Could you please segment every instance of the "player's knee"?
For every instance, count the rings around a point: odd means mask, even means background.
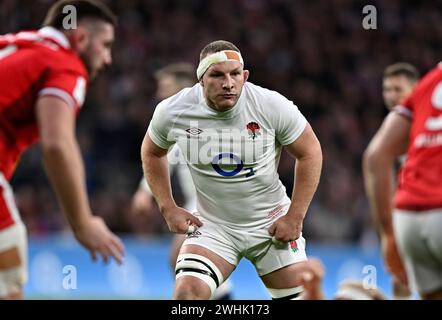
[[[185,278],[181,278],[181,280],[177,281],[174,292],[173,299],[178,300],[206,300],[210,298],[211,294],[210,289],[203,283],[199,279],[192,277],[187,277]]]
[[[20,256],[19,248],[16,247],[0,252],[0,299],[22,299],[22,287],[26,280],[26,274],[25,267]]]
[[[177,283],[175,293],[175,297],[179,300],[178,296],[188,295],[188,296],[192,295],[196,298],[208,299],[208,298],[212,297],[215,291],[223,281],[223,276],[220,270],[212,261],[201,255],[184,253],[178,256],[176,267],[176,275]],[[181,278],[187,276],[185,281],[177,281]]]
[[[280,289],[268,288],[268,290],[273,300],[291,300],[298,299],[302,293],[303,291],[303,286],[296,286],[296,287]]]
[[[22,299],[22,287],[26,280],[25,272],[24,267],[20,258],[19,252],[17,248],[14,248],[7,250],[0,253],[0,299]]]

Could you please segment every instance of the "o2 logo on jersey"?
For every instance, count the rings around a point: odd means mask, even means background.
[[[226,177],[230,177],[235,176],[244,169],[244,163],[240,158],[232,153],[221,153],[214,157],[211,163],[215,171],[220,175]],[[220,163],[224,158],[228,158],[233,160],[235,162],[236,166],[235,170],[230,171],[226,171],[221,168]],[[255,175],[255,172],[253,168],[247,168],[244,170],[246,170],[250,171],[246,174],[246,177],[249,177]]]

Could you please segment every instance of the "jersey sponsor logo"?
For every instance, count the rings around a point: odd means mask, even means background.
[[[83,104],[85,100],[86,92],[86,79],[80,76],[77,79],[76,85],[73,92],[73,96],[75,99],[79,107],[80,105],[80,108]]]
[[[192,233],[187,235],[188,240],[190,238],[197,238],[203,234],[199,231],[197,230]]]
[[[440,131],[442,130],[442,116],[439,111],[442,110],[442,80],[435,88],[432,94],[431,100],[432,106],[436,109],[438,114],[430,117],[426,120],[425,125],[425,129],[431,132],[425,132],[418,135],[415,140],[414,144],[416,148],[423,148],[438,147],[442,145],[442,134]],[[439,132],[434,132],[438,130]]]
[[[257,171],[258,163],[260,166],[259,175],[274,175],[276,163],[273,154],[276,150],[275,138],[276,134],[274,129],[265,130],[256,122],[249,122],[248,129],[246,125],[241,129],[239,128],[206,126],[201,129],[201,125],[196,121],[191,121],[183,127],[169,130],[167,140],[176,142],[182,152],[185,163],[198,165],[200,169],[206,166],[212,167],[216,173],[224,177],[228,177],[239,176],[247,178],[258,174]]]
[[[187,137],[188,139],[197,137],[204,131],[196,127],[191,127],[187,129],[184,131],[188,132]]]
[[[239,157],[232,153],[221,153],[213,158],[212,162],[212,166],[215,171],[220,175],[226,177],[230,177],[235,176],[239,173],[244,169],[244,163]],[[229,163],[224,165],[231,167],[232,165],[237,167],[230,171],[223,169],[220,165],[221,161],[225,158],[229,159]],[[250,171],[246,175],[246,177],[250,177],[256,174],[253,167],[251,167],[244,170]]]
[[[254,141],[256,137],[261,134],[260,131],[261,128],[257,122],[249,122],[246,126],[247,129],[250,137],[251,137]]]

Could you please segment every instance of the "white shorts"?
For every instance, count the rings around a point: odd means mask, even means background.
[[[16,222],[15,224],[0,231],[0,253],[16,247],[18,249],[21,262],[20,266],[6,269],[0,269],[0,297],[9,295],[18,292],[26,282],[28,277],[27,270],[27,234],[25,226],[22,222]]]
[[[286,266],[299,262],[307,260],[305,249],[305,240],[302,236],[295,241],[288,243],[281,247],[273,244],[272,239],[268,232],[268,228],[265,228],[251,231],[234,229],[211,222],[198,215],[196,216],[202,221],[203,226],[199,228],[193,233],[188,236],[182,245],[198,245],[210,250],[220,256],[231,264],[237,266],[240,260],[244,257],[251,261],[260,276],[263,276]]]
[[[415,289],[422,294],[428,294],[442,289],[442,209],[436,209],[423,212],[417,212],[394,209],[393,220],[396,241],[405,266],[410,283],[415,286]]]

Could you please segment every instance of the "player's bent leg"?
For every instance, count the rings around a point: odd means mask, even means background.
[[[6,251],[0,252],[0,300],[16,300],[23,299],[23,295],[22,286],[23,285],[21,276],[23,267],[22,263],[19,257],[19,252],[18,248],[13,248]]]
[[[302,265],[298,263],[293,264],[289,265],[270,273],[260,277],[267,288],[273,300],[292,300],[298,298],[303,293],[302,281],[301,277],[296,275],[300,275],[303,271]]]
[[[176,234],[173,239],[170,251],[170,265],[173,271],[175,271],[176,263],[182,245],[186,238],[186,235],[182,234]],[[212,297],[215,300],[232,300],[232,295],[231,293],[232,289],[232,284],[230,279],[226,279],[215,291]]]
[[[442,225],[442,214],[441,209],[430,210],[424,213],[418,213],[395,209],[393,220],[396,241],[407,271],[408,279],[414,286],[419,293],[422,299],[441,299],[442,285],[442,236],[439,229]]]
[[[305,249],[305,240],[301,235],[296,241],[292,241],[288,243],[276,244],[269,235],[267,228],[254,231],[254,235],[250,242],[254,247],[244,256],[253,263],[258,273],[268,290],[273,299],[294,299],[299,297],[303,291],[302,285],[303,281],[302,275],[305,268],[301,262],[307,261]]]
[[[192,300],[199,299],[206,300],[211,298],[218,287],[231,273],[236,267],[212,251],[203,247],[196,245],[184,245],[181,250],[177,260],[176,269],[176,281],[173,298],[180,300]]]
[[[0,299],[23,299],[23,294],[22,287],[26,281],[27,277],[26,260],[26,231],[24,226],[20,223],[0,231]]]

